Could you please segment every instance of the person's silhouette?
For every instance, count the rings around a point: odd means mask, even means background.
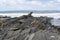
[[[33,12],[31,12],[28,14],[28,15],[30,18]]]

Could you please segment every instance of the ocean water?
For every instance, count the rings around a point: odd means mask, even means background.
[[[58,19],[52,19],[51,21],[52,25],[56,26],[60,26],[60,20]]]
[[[37,17],[44,16],[56,18],[60,18],[60,13],[33,13],[32,16]],[[30,13],[0,13],[0,16],[7,16],[14,17],[18,17],[24,15],[28,15]]]

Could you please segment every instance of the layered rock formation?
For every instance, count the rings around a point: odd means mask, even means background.
[[[60,35],[57,29],[53,28],[50,22],[50,20],[53,18],[45,17],[33,17],[31,14],[33,13],[31,12],[30,14],[26,15],[20,16],[22,17],[9,18],[1,21],[0,24],[0,40],[60,40]]]

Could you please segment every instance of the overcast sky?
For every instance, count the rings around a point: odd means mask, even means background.
[[[60,10],[60,0],[0,0],[0,11],[4,11],[13,10]]]

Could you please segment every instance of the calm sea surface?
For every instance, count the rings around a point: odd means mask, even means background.
[[[52,20],[51,21],[52,25],[59,26],[60,26],[60,20],[58,19],[54,19]]]

